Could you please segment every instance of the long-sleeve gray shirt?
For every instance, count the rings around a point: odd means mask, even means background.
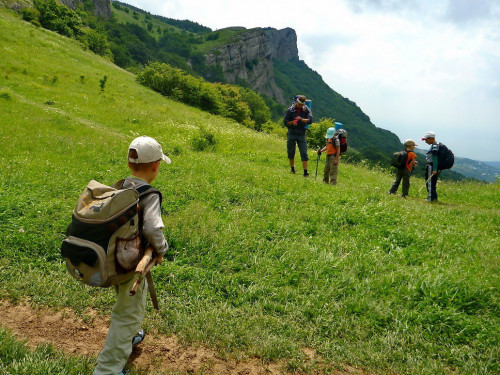
[[[143,221],[142,233],[151,246],[153,247],[158,255],[163,256],[168,249],[168,244],[163,233],[164,224],[161,216],[160,195],[153,193],[140,198],[139,205],[142,211]],[[147,182],[137,177],[131,176],[126,179],[124,183],[124,187],[132,187],[131,180],[136,188],[149,184]]]

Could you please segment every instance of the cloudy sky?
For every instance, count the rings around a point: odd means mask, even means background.
[[[497,148],[500,144],[500,0],[312,0],[308,2],[295,0],[255,0],[242,2],[231,0],[122,0],[125,2],[155,14],[177,19],[186,19],[197,22],[214,30],[231,26],[292,28],[297,32],[299,56],[310,67],[319,73],[331,88],[358,104],[376,126],[390,130],[399,136],[402,141],[407,138],[419,139],[428,129],[436,132],[437,140],[448,145],[457,156],[486,161],[500,160]],[[424,142],[418,142],[421,148],[427,148]]]

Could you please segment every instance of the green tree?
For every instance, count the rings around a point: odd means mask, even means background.
[[[40,12],[39,21],[42,26],[43,27],[69,37],[77,37],[83,33],[82,28],[83,24],[81,19],[76,12],[64,6],[59,4],[54,0],[34,0],[34,7]]]
[[[318,122],[314,122],[310,127],[307,133],[307,142],[309,147],[315,149],[321,148],[325,146],[325,137],[327,129],[334,126],[335,120],[328,118],[324,118]]]
[[[241,88],[240,93],[243,101],[248,105],[250,112],[250,117],[255,123],[255,129],[260,131],[263,124],[270,120],[271,117],[269,109],[261,96],[251,89]]]
[[[105,35],[95,30],[91,29],[86,29],[85,32],[84,40],[89,49],[95,53],[108,59],[112,61],[113,59],[113,54],[111,50],[109,41]]]

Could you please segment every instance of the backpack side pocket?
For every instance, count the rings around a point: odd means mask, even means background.
[[[134,270],[141,259],[144,252],[141,249],[141,237],[139,231],[132,237],[127,239],[125,238],[116,238],[116,244],[115,253],[116,261],[121,268],[125,271],[129,271]]]
[[[106,255],[104,249],[96,243],[75,237],[69,235],[63,242],[61,246],[61,254],[66,262],[67,269],[74,278],[87,284],[93,286],[104,287],[107,279],[107,273],[104,266]]]

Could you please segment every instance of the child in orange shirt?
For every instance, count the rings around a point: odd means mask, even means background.
[[[410,176],[413,168],[417,166],[417,162],[416,160],[417,156],[413,149],[418,145],[411,139],[407,139],[404,143],[404,145],[408,155],[406,162],[406,165],[402,168],[398,168],[396,172],[396,177],[394,181],[392,186],[389,191],[390,194],[396,194],[401,180],[403,180],[402,189],[402,197],[407,197],[409,192],[410,184]]]

